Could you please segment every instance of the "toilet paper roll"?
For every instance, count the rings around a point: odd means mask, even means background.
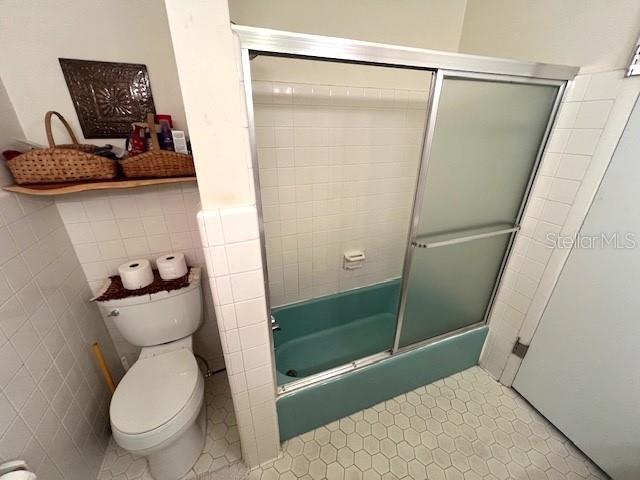
[[[161,256],[156,259],[156,263],[160,276],[164,280],[170,280],[182,277],[187,273],[188,269],[186,263],[185,258],[183,253],[176,252]]]
[[[128,290],[134,290],[145,287],[152,283],[154,280],[153,272],[149,261],[145,259],[139,259],[130,261],[119,266],[118,269],[124,288]]]

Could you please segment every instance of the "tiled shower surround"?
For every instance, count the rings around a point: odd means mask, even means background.
[[[95,478],[109,440],[108,406],[110,398],[92,355],[91,344],[96,341],[100,343],[117,379],[121,374],[112,342],[96,307],[88,302],[91,292],[56,207],[52,201],[0,191],[0,463],[18,458],[25,459],[41,480],[75,479],[84,480]]]
[[[126,261],[138,258],[146,258],[152,261],[159,256],[174,251],[183,252],[189,265],[206,268],[196,218],[199,207],[199,194],[196,182],[190,183],[105,192],[90,192],[57,197],[56,204],[90,286],[95,292],[109,275],[117,274],[117,267]],[[208,360],[212,368],[221,368],[223,363],[207,276],[202,275],[202,284],[204,312],[204,322],[194,337],[195,350]],[[140,349],[128,343],[117,330],[111,319],[107,318],[105,322],[114,341],[119,357],[125,357],[130,366],[136,361]]]
[[[369,88],[340,85],[326,85],[254,81],[253,86],[256,134],[271,302],[274,306],[369,285],[400,276],[406,244],[426,111],[427,91]],[[342,270],[342,255],[349,250],[364,250],[367,258],[362,269]]]

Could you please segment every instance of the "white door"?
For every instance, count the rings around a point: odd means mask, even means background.
[[[640,480],[640,243],[634,249],[617,249],[611,246],[592,249],[574,249],[570,255],[513,385],[523,396],[615,480]],[[581,235],[620,234],[631,233],[640,242],[640,109],[637,104],[581,231]]]

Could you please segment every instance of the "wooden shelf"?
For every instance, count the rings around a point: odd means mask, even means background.
[[[125,189],[155,185],[179,183],[196,182],[196,176],[188,177],[159,178],[139,179],[119,179],[84,182],[66,182],[62,183],[11,185],[2,188],[5,190],[12,192],[31,195],[42,196],[53,196],[95,190],[120,189]]]

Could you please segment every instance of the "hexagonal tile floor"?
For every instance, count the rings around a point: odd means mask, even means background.
[[[567,439],[513,390],[500,385],[478,366],[402,395],[285,442],[282,455],[276,462],[250,471],[250,480],[294,479],[365,480],[374,479],[485,480],[515,480],[604,479],[608,478]]]
[[[205,398],[207,413],[207,436],[204,451],[192,469],[180,480],[192,480],[208,472],[213,472],[240,461],[241,455],[239,437],[227,378],[225,374],[221,373],[208,378],[205,384]],[[138,479],[153,480],[148,470],[146,459],[135,456],[121,449],[112,439],[104,458],[102,467],[98,476],[98,480],[133,480]]]
[[[499,384],[478,366],[412,391],[292,439],[284,443],[281,457],[273,463],[251,470],[249,480],[297,479],[360,480],[378,479],[482,480],[591,480],[608,478],[566,438],[514,391]],[[207,380],[206,396],[208,420],[207,441],[204,452],[192,470],[182,480],[245,478],[244,469],[219,470],[240,461],[240,446],[227,379],[221,373]],[[103,463],[98,480],[153,480],[148,471],[146,460],[123,451],[112,440]]]

